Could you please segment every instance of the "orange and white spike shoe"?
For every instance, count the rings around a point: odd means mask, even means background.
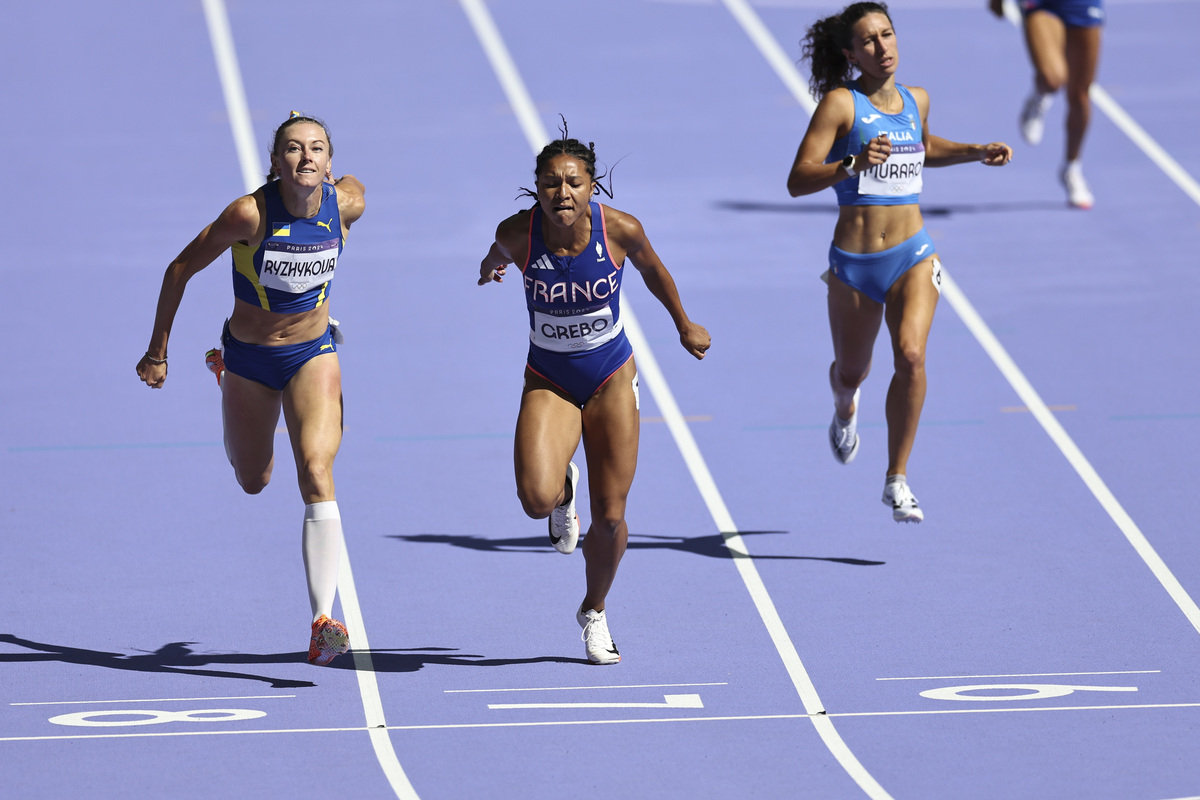
[[[214,348],[206,352],[205,357],[205,362],[209,370],[215,374],[219,387],[225,370],[222,351],[220,348]]]
[[[337,656],[345,653],[349,648],[348,632],[344,624],[325,615],[321,615],[312,625],[312,632],[308,657],[310,663],[321,666],[327,665]]]

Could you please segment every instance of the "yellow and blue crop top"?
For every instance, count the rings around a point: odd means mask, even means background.
[[[327,300],[330,286],[343,244],[336,190],[330,183],[322,186],[322,202],[317,214],[310,219],[292,216],[283,205],[277,181],[271,181],[262,188],[265,200],[266,223],[264,239],[257,248],[238,242],[232,246],[234,295],[239,299],[267,310],[283,313],[304,312],[318,307]]]

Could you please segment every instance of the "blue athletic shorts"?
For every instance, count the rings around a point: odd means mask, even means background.
[[[527,361],[530,370],[567,393],[580,407],[624,365],[633,355],[632,348],[623,330],[618,336],[596,349],[573,353],[558,353],[545,350],[531,344]]]
[[[1067,27],[1095,27],[1105,24],[1105,14],[1102,0],[1020,0],[1020,6],[1024,17],[1035,11],[1046,11],[1059,17]]]
[[[846,284],[880,303],[885,302],[887,292],[902,275],[914,266],[934,255],[936,250],[932,240],[923,227],[918,233],[898,245],[880,252],[868,254],[849,253],[831,245],[829,253],[830,273]]]
[[[305,363],[317,356],[338,351],[334,340],[332,327],[327,328],[323,335],[313,340],[292,345],[268,346],[243,343],[231,336],[227,320],[221,338],[225,369],[240,377],[255,381],[280,392]]]

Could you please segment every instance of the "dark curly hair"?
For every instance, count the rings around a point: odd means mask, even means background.
[[[802,60],[810,62],[812,67],[809,86],[814,96],[818,99],[847,82],[852,77],[854,68],[842,51],[852,49],[852,28],[862,18],[873,13],[882,13],[891,20],[886,4],[882,2],[858,2],[848,6],[839,14],[819,20],[810,27],[801,43]]]
[[[593,142],[589,142],[585,145],[580,141],[569,136],[567,123],[564,116],[560,115],[561,122],[560,137],[544,146],[536,158],[534,174],[538,178],[546,164],[555,157],[565,155],[575,158],[583,163],[589,176],[596,184],[597,192],[602,191],[612,199],[611,176],[607,187],[600,182],[608,173],[596,174],[596,159]],[[536,191],[522,187],[518,197],[528,196],[536,200],[538,196]]]
[[[277,155],[282,140],[291,126],[302,123],[312,123],[320,126],[325,133],[325,138],[329,145],[329,154],[332,159],[334,149],[328,128],[324,122],[318,118],[304,114],[300,112],[292,111],[290,117],[275,130],[271,149],[269,150],[270,155]],[[278,175],[273,166],[267,176],[268,181],[278,179]]]

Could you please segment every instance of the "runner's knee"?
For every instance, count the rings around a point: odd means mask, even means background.
[[[921,344],[902,341],[894,354],[894,364],[896,373],[899,374],[912,376],[923,372],[925,368],[925,347]]]
[[[240,468],[234,464],[235,475],[239,485],[245,493],[252,495],[259,494],[269,483],[272,471],[270,465],[265,469]]]
[[[535,487],[519,484],[517,494],[526,515],[533,519],[542,519],[548,517],[556,506],[562,490],[561,485],[555,490],[548,490],[544,487]]]
[[[307,496],[333,497],[332,465],[327,459],[307,459],[297,473],[301,492]]]
[[[593,518],[591,522],[591,531],[600,533],[605,536],[612,536],[625,523],[626,497],[617,497],[609,498],[601,497],[592,501],[591,507]]]

